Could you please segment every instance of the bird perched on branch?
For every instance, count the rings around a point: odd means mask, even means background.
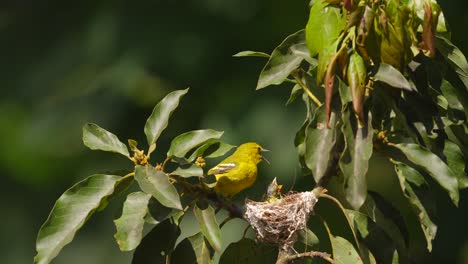
[[[239,146],[233,154],[208,171],[208,175],[215,175],[217,181],[214,189],[216,193],[230,198],[241,191],[251,186],[256,180],[258,172],[257,164],[263,160],[268,161],[262,156],[262,152],[268,151],[255,142],[248,142],[250,143],[245,143]]]

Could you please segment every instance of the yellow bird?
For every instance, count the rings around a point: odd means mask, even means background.
[[[256,180],[258,171],[257,169],[257,165],[260,161],[264,160],[268,163],[266,159],[261,156],[262,152],[268,151],[255,142],[248,142],[250,143],[245,143],[239,146],[233,154],[208,171],[208,175],[215,175],[217,182],[214,188],[215,192],[227,197],[231,197],[243,190],[251,186]]]

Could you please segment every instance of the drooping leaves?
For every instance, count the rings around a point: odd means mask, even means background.
[[[179,227],[171,222],[170,219],[168,219],[159,224],[148,233],[143,239],[133,255],[132,264],[148,264],[165,263],[169,263],[171,253],[173,252],[176,241],[180,234],[180,230]]]
[[[170,117],[174,111],[178,106],[181,98],[188,92],[189,88],[183,90],[177,90],[170,93],[163,98],[154,108],[152,113],[146,122],[144,130],[145,134],[147,137],[148,145],[151,145],[156,142],[163,130],[167,127],[168,123]]]
[[[196,130],[187,132],[180,135],[173,139],[167,154],[168,157],[178,157],[182,158],[191,150],[205,143],[210,140],[219,139],[223,135],[224,131],[217,131],[210,129],[204,130]]]
[[[347,73],[348,84],[351,91],[352,101],[353,108],[355,113],[358,117],[360,124],[364,124],[364,104],[366,84],[367,75],[366,66],[362,57],[355,51],[351,55],[349,59],[349,63]]]
[[[342,130],[345,140],[345,148],[343,151],[339,161],[339,165],[345,179],[345,194],[348,201],[355,210],[359,209],[366,199],[367,191],[367,183],[366,176],[368,168],[368,164],[369,160],[372,155],[373,145],[373,132],[370,114],[366,127],[353,126],[351,115],[349,110],[343,114],[343,123]]]
[[[115,220],[114,221],[117,230],[115,236],[116,241],[119,246],[120,250],[125,251],[130,251],[136,248],[139,244],[142,238],[142,234],[143,228],[145,221],[145,217],[148,212],[148,204],[150,200],[151,195],[141,192],[135,192],[128,195],[126,201],[124,202],[122,214],[120,218]]]
[[[218,252],[220,252],[222,247],[221,232],[218,224],[216,218],[215,214],[214,209],[210,206],[203,210],[196,206],[194,209],[194,213],[196,218],[198,222],[202,233],[207,239],[212,247]]]
[[[197,263],[200,264],[207,264],[212,263],[211,254],[211,253],[205,241],[204,235],[202,233],[198,233],[194,235],[187,238],[192,246],[196,255]]]
[[[454,204],[458,205],[459,198],[458,183],[457,177],[453,171],[437,156],[431,152],[425,149],[421,146],[417,144],[407,143],[402,143],[400,144],[394,144],[394,146],[402,151],[410,161],[423,168],[448,192]]]
[[[426,239],[427,244],[427,248],[431,253],[432,249],[432,240],[434,240],[437,230],[437,226],[433,223],[420,199],[414,190],[410,183],[414,184],[417,187],[422,187],[427,184],[424,179],[422,175],[416,170],[403,163],[394,161],[396,174],[397,173],[399,182],[404,195],[408,199],[411,204],[413,209],[419,220],[422,229]]]
[[[180,200],[179,194],[175,188],[170,182],[168,176],[164,172],[157,170],[153,167],[148,165],[146,166],[136,166],[135,171],[135,179],[138,183],[141,189],[146,193],[150,194],[160,202],[164,206],[177,209],[182,210],[182,206]]]
[[[317,109],[317,111],[314,124],[307,126],[305,133],[305,154],[304,159],[307,166],[312,172],[315,182],[319,183],[321,179],[325,174],[329,165],[336,140],[337,132],[337,114],[332,112],[330,123],[330,128],[326,128],[326,114],[323,106]]]
[[[256,89],[258,90],[266,87],[272,85],[277,85],[283,83],[293,70],[295,70],[303,60],[303,57],[295,55],[291,49],[292,46],[299,45],[305,45],[305,39],[304,30],[301,30],[287,37],[279,46],[275,48],[270,57],[267,63],[260,74]]]
[[[100,150],[118,153],[128,157],[129,153],[127,148],[125,144],[120,141],[119,140],[116,135],[113,134],[95,124],[87,123],[83,128],[83,143],[89,148],[93,150]]]
[[[462,52],[454,45],[447,39],[441,36],[436,36],[436,47],[443,55],[448,61],[464,84],[465,86],[465,92],[468,88],[468,63],[466,58]]]
[[[115,194],[124,190],[131,182],[128,178],[112,175],[97,174],[91,176],[76,184],[65,192],[61,196],[56,202],[48,218],[39,231],[37,238],[36,245],[37,255],[35,256],[34,263],[39,264],[45,264],[50,262],[62,249],[66,245],[72,241],[76,233],[97,209],[102,209],[107,203],[108,198]]]
[[[448,140],[445,140],[444,148],[443,153],[447,160],[447,164],[452,171],[456,174],[458,181],[459,185],[459,189],[463,189],[468,187],[468,177],[465,172],[465,166],[466,166],[462,151],[456,144]]]
[[[402,73],[391,65],[385,63],[381,63],[374,77],[376,81],[380,81],[385,83],[393,87],[406,90],[409,91],[416,91],[416,88],[412,85],[410,83],[403,75]]]

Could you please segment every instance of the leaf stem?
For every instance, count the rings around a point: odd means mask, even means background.
[[[339,200],[334,197],[323,192],[320,195],[320,197],[326,198],[332,201],[336,204],[338,205],[345,217],[352,232],[357,248],[358,248],[360,252],[361,250],[358,239],[356,233],[354,229],[354,226],[351,220],[346,212],[346,210],[343,205],[339,202]]]
[[[296,81],[296,82],[307,94],[312,100],[315,104],[320,107],[323,104],[318,99],[310,90],[302,81],[299,77],[297,73],[297,71],[293,71],[292,75]]]

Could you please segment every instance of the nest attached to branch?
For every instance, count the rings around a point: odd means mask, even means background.
[[[312,192],[300,192],[286,195],[282,198],[275,201],[265,202],[246,201],[246,211],[243,217],[248,221],[255,231],[259,240],[265,242],[275,244],[284,249],[291,247],[297,240],[297,233],[306,227],[310,214],[318,200],[317,196]]]

